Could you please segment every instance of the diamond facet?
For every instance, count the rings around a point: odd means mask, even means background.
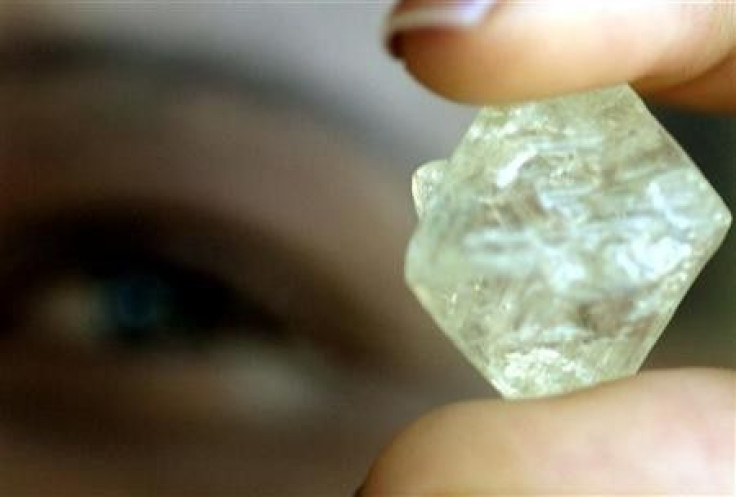
[[[696,167],[627,85],[525,104],[483,109],[448,162],[433,162],[416,171],[412,190],[420,220],[407,252],[406,277],[410,287],[441,328],[472,363],[507,398],[531,397],[560,393],[635,373],[660,335],[694,279],[725,237],[731,218],[727,208]]]

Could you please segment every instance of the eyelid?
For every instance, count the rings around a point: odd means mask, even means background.
[[[360,353],[361,346],[347,330],[337,330],[352,311],[349,302],[341,302],[341,290],[330,276],[319,272],[307,258],[293,253],[285,240],[278,240],[241,225],[229,225],[227,220],[204,216],[200,209],[195,213],[181,206],[141,203],[130,200],[131,206],[123,202],[113,206],[84,206],[28,217],[16,222],[15,228],[0,234],[3,240],[0,250],[0,259],[7,263],[0,266],[1,293],[13,294],[13,285],[41,277],[56,264],[70,264],[62,260],[70,255],[79,256],[78,250],[101,250],[108,255],[117,251],[124,256],[130,251],[147,251],[164,260],[214,276],[233,288],[247,301],[255,302],[270,314],[278,316],[298,339],[314,342],[316,346],[347,356]],[[109,247],[123,240],[132,240],[129,247]],[[86,240],[91,240],[88,248],[78,246]]]

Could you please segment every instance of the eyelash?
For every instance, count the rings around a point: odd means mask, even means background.
[[[111,224],[101,219],[89,225],[66,221],[63,228],[51,230],[21,264],[15,264],[12,271],[17,277],[4,278],[3,298],[4,306],[0,311],[3,327],[7,330],[23,331],[34,324],[30,318],[41,307],[53,306],[67,294],[74,295],[87,317],[94,316],[94,321],[87,323],[97,345],[138,350],[162,349],[199,350],[207,349],[228,338],[243,338],[273,341],[285,339],[282,317],[273,312],[266,303],[245,294],[242,290],[209,269],[206,260],[198,267],[177,260],[169,255],[157,253],[155,241],[147,240],[140,242],[123,228],[111,228]]]

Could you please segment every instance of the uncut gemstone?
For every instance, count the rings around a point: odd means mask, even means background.
[[[424,307],[467,358],[505,397],[516,398],[557,394],[635,373],[671,318],[694,279],[725,237],[731,218],[727,208],[698,169],[627,85],[582,94],[482,110],[449,161],[432,162],[414,173],[413,194],[420,221],[407,249],[406,280]]]

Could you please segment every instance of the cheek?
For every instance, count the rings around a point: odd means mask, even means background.
[[[124,363],[110,358],[52,357],[26,350],[23,362],[4,356],[0,394],[2,401],[0,460],[0,487],[9,495],[87,495],[91,489],[127,490],[120,495],[139,494],[154,484],[158,495],[171,496],[187,493],[210,495],[254,494],[266,492],[293,493],[301,491],[329,495],[338,489],[346,494],[363,478],[365,469],[383,441],[399,426],[437,402],[437,391],[393,380],[337,370],[331,372],[295,367],[298,357],[284,358],[294,370],[290,373],[264,356],[259,362],[260,374],[240,362],[198,364],[156,360]]]

